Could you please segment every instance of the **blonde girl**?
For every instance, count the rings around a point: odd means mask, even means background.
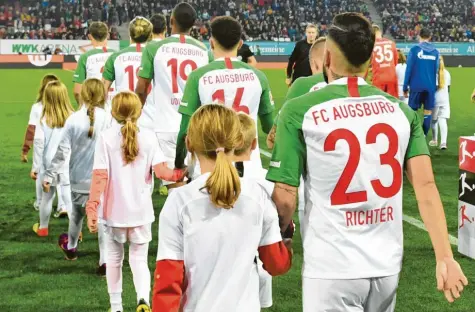
[[[107,254],[107,268],[106,273],[111,311],[123,311],[122,300],[122,264],[124,256],[124,244],[129,240],[129,263],[133,274],[133,278],[137,296],[137,312],[150,312],[150,286],[151,279],[147,261],[149,243],[152,239],[151,226],[155,219],[150,189],[152,179],[151,170],[153,170],[158,178],[167,178],[177,181],[183,179],[185,172],[180,170],[173,170],[166,167],[165,159],[158,145],[154,132],[137,126],[137,121],[140,116],[142,106],[138,96],[130,92],[122,92],[115,96],[112,102],[112,116],[117,122],[99,136],[96,146],[94,158],[93,173],[89,200],[86,206],[89,230],[93,233],[98,231],[98,219],[102,219],[106,226]],[[102,211],[98,214],[97,208],[101,200],[103,193]]]
[[[261,308],[259,300],[259,278],[256,265],[254,261],[257,250],[265,268],[273,276],[286,273],[291,265],[291,257],[290,240],[287,247],[282,241],[276,209],[267,193],[255,180],[241,179],[232,163],[235,150],[244,145],[239,118],[234,111],[221,105],[204,105],[196,111],[190,120],[186,142],[188,150],[199,159],[202,175],[185,186],[178,188],[170,194],[160,214],[159,227],[159,242],[153,294],[153,303],[154,311],[198,311],[216,312],[229,311],[258,312]]]
[[[432,123],[432,139],[429,143],[430,146],[438,146],[442,150],[447,150],[447,142],[448,130],[447,121],[450,117],[450,94],[451,77],[450,73],[446,70],[443,57],[440,55],[440,60],[438,76],[438,89],[435,96],[435,109],[433,110]],[[440,146],[438,140],[438,131],[440,128]]]
[[[41,116],[40,127],[41,131],[36,131],[34,142],[34,153],[33,168],[39,168],[39,180],[43,181],[46,171],[51,165],[64,132],[64,126],[68,117],[73,113],[73,109],[71,105],[66,87],[64,84],[58,81],[51,81],[46,86],[43,95],[43,108]],[[68,170],[69,170],[67,161],[62,168],[58,169],[51,182],[51,191],[47,192],[43,191],[39,208],[40,222],[33,225],[33,231],[40,237],[48,236],[48,228],[54,195],[55,190],[61,188],[61,196],[69,214],[70,211],[71,199]]]
[[[106,127],[107,115],[104,108],[106,98],[104,88],[101,80],[95,79],[88,79],[83,84],[80,96],[81,106],[78,111],[72,114],[66,122],[63,136],[56,153],[50,165],[46,170],[45,176],[43,180],[43,188],[48,189],[58,172],[65,164],[69,166],[71,188],[72,208],[69,220],[69,226],[68,233],[61,234],[59,240],[59,246],[64,253],[67,260],[73,260],[77,259],[77,247],[80,234],[85,213],[85,205],[89,196],[89,191],[91,182],[95,143],[98,137]],[[100,248],[100,257],[98,273],[105,272],[105,252]],[[101,234],[105,231],[99,231],[99,241],[103,242],[104,240]],[[71,156],[68,165],[66,162],[70,154]]]
[[[407,64],[406,63],[406,57],[403,52],[402,50],[398,49],[398,63],[396,66],[396,73],[398,81],[398,91],[399,99],[406,102],[407,104],[408,98],[407,100],[404,96],[403,88]]]
[[[52,81],[59,81],[59,79],[56,75],[48,74],[42,78],[39,90],[36,98],[36,102],[32,105],[28,124],[25,135],[21,156],[21,162],[28,163],[28,153],[33,143],[36,131],[36,129],[41,127],[39,125],[43,108],[43,96],[44,90],[47,84]],[[42,191],[41,180],[36,179],[39,168],[33,167],[29,176],[36,180],[36,199],[33,205],[34,209],[38,211],[40,202],[41,202]],[[60,188],[57,189],[58,195],[58,205],[57,210],[53,216],[58,217],[65,215],[66,210],[60,194]]]

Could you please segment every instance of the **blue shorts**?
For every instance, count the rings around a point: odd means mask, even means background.
[[[408,105],[414,110],[417,111],[423,106],[425,110],[433,110],[435,106],[435,92],[425,91],[421,91],[423,92],[410,92]]]

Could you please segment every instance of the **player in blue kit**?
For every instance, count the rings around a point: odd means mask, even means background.
[[[435,95],[437,88],[437,75],[439,64],[439,53],[435,46],[429,42],[431,38],[431,32],[427,29],[420,30],[420,43],[411,48],[407,60],[407,65],[403,90],[407,99],[409,90],[409,105],[413,110],[417,110],[423,106],[424,110],[423,132],[426,136],[431,127],[432,113],[435,103]]]

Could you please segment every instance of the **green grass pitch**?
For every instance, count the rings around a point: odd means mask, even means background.
[[[31,105],[34,101],[40,79],[48,72],[56,73],[72,91],[72,73],[67,71],[37,69],[33,70],[0,70],[0,185],[0,312],[26,311],[45,312],[103,312],[109,309],[106,280],[94,275],[98,259],[97,239],[84,228],[84,242],[79,246],[80,256],[76,262],[66,262],[56,243],[60,233],[67,231],[67,220],[52,219],[50,227],[50,237],[38,238],[30,229],[38,219],[38,213],[33,210],[34,193],[34,182],[28,178],[32,163],[20,164],[20,152]],[[398,294],[396,312],[475,311],[475,262],[458,254],[454,245],[454,253],[461,264],[471,284],[463,293],[463,298],[451,305],[446,302],[442,294],[436,291],[434,255],[427,233],[409,224],[404,222],[405,254]],[[474,134],[475,106],[468,99],[474,86],[473,69],[451,68],[452,78],[451,96],[452,116],[449,122],[449,151],[431,150],[435,174],[446,212],[450,234],[457,237],[458,157],[457,141],[459,136]],[[274,279],[273,295],[274,306],[267,311],[288,312],[301,311],[301,281],[300,274],[302,259],[301,241],[297,234],[295,241],[295,254],[293,267],[287,275]],[[284,84],[284,70],[266,70],[278,109],[282,105],[287,89]],[[123,298],[125,311],[135,311],[135,293],[128,263],[124,260],[124,287]],[[411,188],[405,182],[404,193],[404,214],[419,218],[415,198]],[[153,229],[155,235],[150,247],[149,265],[152,273],[155,267],[157,244],[157,222]],[[157,193],[154,197],[157,219],[164,200]],[[265,147],[265,138],[260,136],[261,147]],[[266,166],[269,159],[264,159]]]

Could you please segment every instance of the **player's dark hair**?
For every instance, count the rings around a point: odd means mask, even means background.
[[[232,17],[225,16],[215,18],[211,24],[211,36],[218,42],[220,46],[226,50],[231,50],[238,45],[241,39],[242,33],[242,28],[240,24],[237,20]]]
[[[333,20],[333,24],[329,29],[327,37],[337,44],[347,60],[351,65],[358,68],[367,62],[370,58],[372,54],[375,42],[375,35],[373,31],[372,26],[368,19],[358,13],[343,13],[335,16]]]
[[[182,3],[177,4],[173,10],[172,16],[173,16],[175,22],[175,26],[179,32],[186,32],[190,30],[194,25],[197,18],[197,14],[194,8],[190,4],[185,2],[180,2]]]
[[[430,39],[432,34],[431,35],[431,31],[427,28],[423,28],[420,30],[420,34],[419,34],[422,39]]]
[[[101,22],[92,22],[88,30],[89,34],[97,41],[102,42],[106,40],[108,36],[108,27],[105,23]]]
[[[151,17],[150,22],[152,23],[153,27],[153,34],[161,34],[165,32],[167,27],[167,22],[165,16],[162,14],[155,14]]]

